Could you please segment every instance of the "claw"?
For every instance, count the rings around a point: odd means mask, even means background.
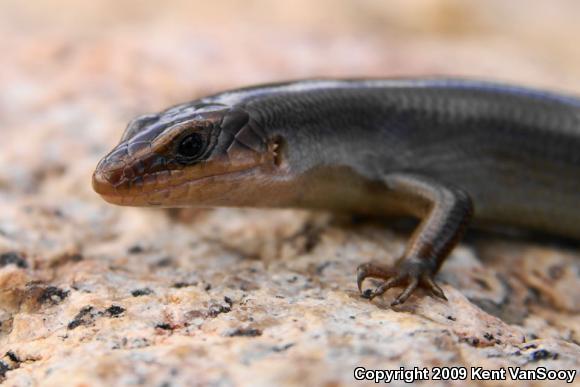
[[[410,282],[409,284],[404,290],[391,304],[391,306],[395,306],[404,303],[418,286],[419,282],[417,278],[413,278]]]
[[[367,277],[367,272],[364,265],[360,265],[357,269],[357,284],[359,292],[362,293],[362,285],[364,281]]]
[[[357,271],[357,285],[359,290],[362,294],[362,284],[366,278],[375,278],[386,279],[394,276],[397,274],[393,271],[370,263],[366,263],[358,266]]]
[[[424,276],[422,279],[424,283],[434,296],[435,296],[443,300],[447,301],[447,297],[445,295],[443,291],[436,283],[432,278],[428,276]]]

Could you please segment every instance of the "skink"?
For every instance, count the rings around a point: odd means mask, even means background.
[[[98,165],[93,176],[93,188],[107,201],[118,205],[179,207],[198,206],[294,207],[389,216],[413,216],[421,220],[401,257],[393,266],[364,263],[356,269],[359,291],[365,279],[371,277],[385,280],[369,294],[371,299],[394,287],[404,288],[391,304],[402,304],[418,286],[443,299],[445,295],[433,278],[471,221],[523,227],[580,239],[580,98],[515,86],[461,79],[377,79],[371,80],[308,80],[236,89],[172,107],[159,113],[140,116],[130,122],[119,143]]]

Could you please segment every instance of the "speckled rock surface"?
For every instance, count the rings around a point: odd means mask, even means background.
[[[117,141],[127,121],[137,114],[158,109],[210,92],[246,84],[301,77],[445,74],[490,77],[580,93],[580,49],[572,37],[580,32],[576,19],[580,6],[575,1],[556,1],[530,8],[524,0],[468,2],[446,0],[377,2],[366,1],[274,2],[175,2],[171,7],[148,1],[78,3],[66,0],[25,3],[8,0],[0,4],[0,89],[0,379],[6,386],[229,385],[352,385],[354,367],[385,369],[450,366],[495,368],[520,366],[527,369],[580,370],[580,246],[497,234],[474,233],[454,252],[438,276],[450,301],[442,302],[418,293],[401,307],[389,308],[392,292],[371,303],[358,295],[354,275],[356,265],[373,259],[391,263],[403,249],[408,233],[388,224],[353,221],[322,213],[228,209],[171,211],[112,207],[91,191],[90,177],[97,160]]]

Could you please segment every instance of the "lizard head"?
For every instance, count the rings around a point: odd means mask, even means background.
[[[218,104],[195,103],[173,107],[160,113],[140,116],[130,122],[117,146],[99,162],[94,173],[92,182],[94,190],[110,203],[131,206],[162,206],[167,207],[194,206],[242,206],[254,199],[263,187],[272,183],[272,169],[279,168],[279,143],[274,139],[269,139],[250,118],[245,110]]]

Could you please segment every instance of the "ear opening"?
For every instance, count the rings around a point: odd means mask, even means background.
[[[286,157],[287,144],[284,138],[280,136],[276,136],[272,141],[270,147],[273,157],[274,164],[278,167],[282,166],[283,163]]]

